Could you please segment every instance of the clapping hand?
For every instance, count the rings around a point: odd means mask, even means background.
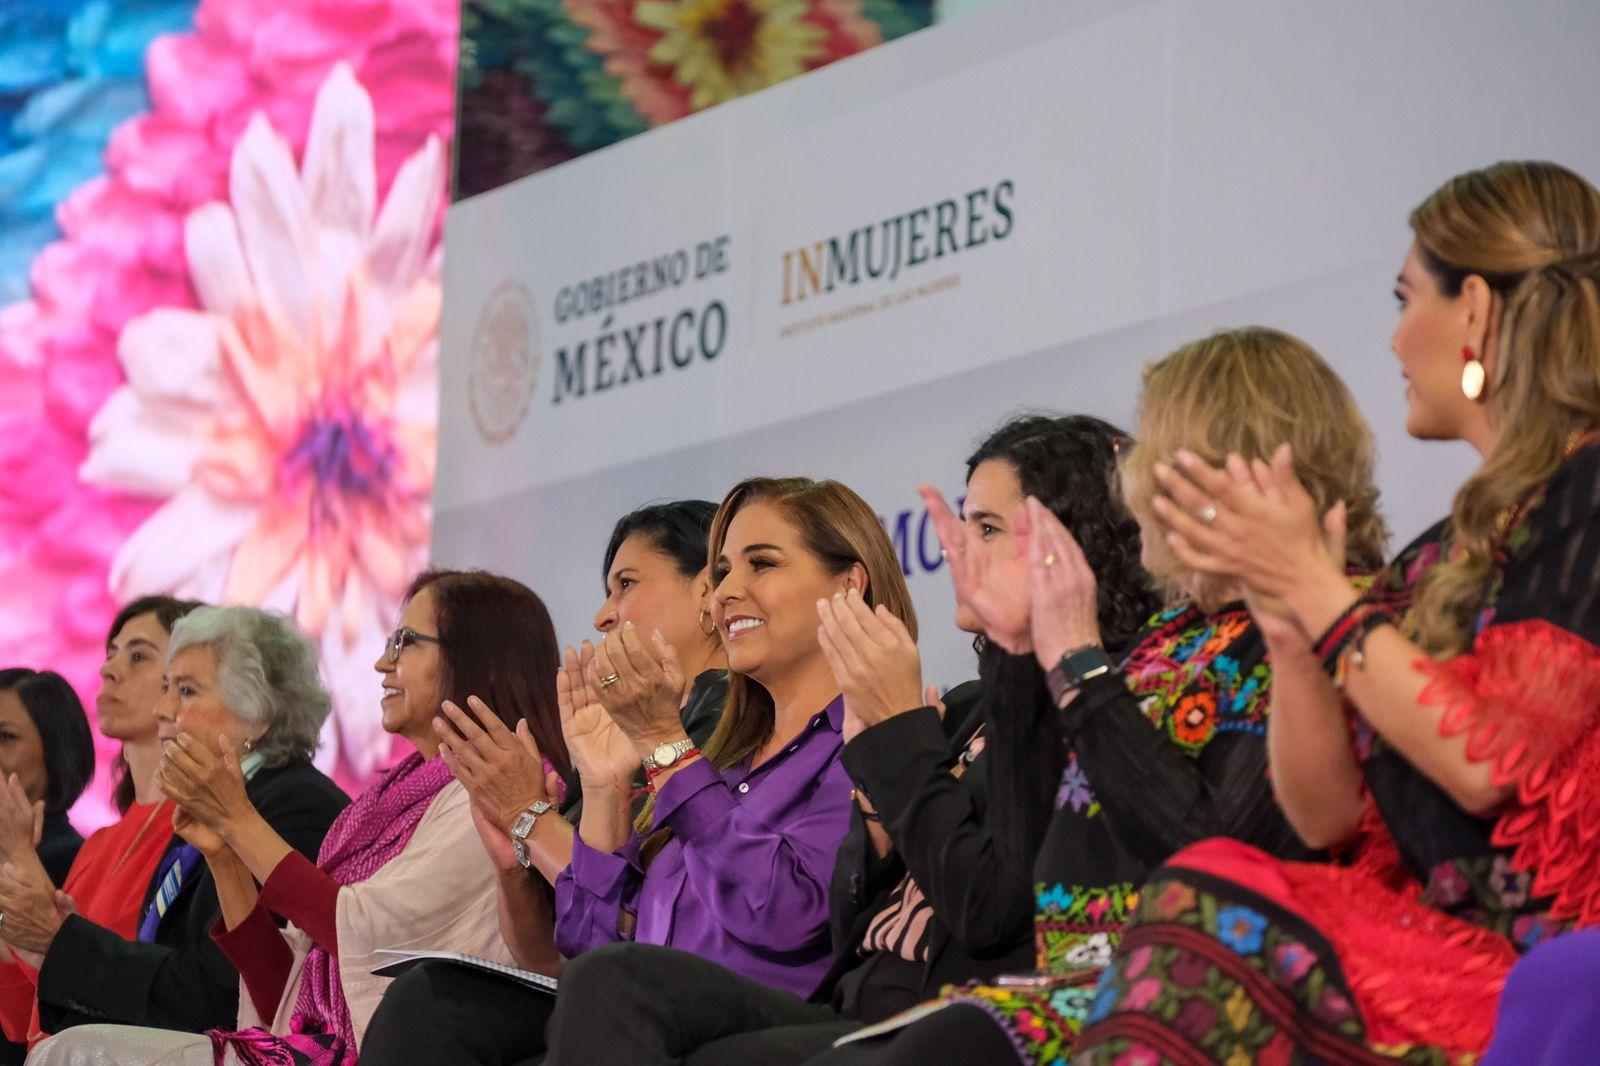
[[[172,822],[174,832],[208,859],[217,857],[228,850],[228,846],[219,833],[198,822],[183,806],[174,807]]]
[[[684,676],[675,651],[658,632],[654,633],[649,648],[631,622],[610,633],[600,642],[585,669],[585,679],[591,692],[632,744],[639,761],[662,744],[685,738],[680,715]]]
[[[1233,577],[1256,593],[1280,599],[1287,598],[1310,572],[1331,569],[1343,576],[1344,505],[1340,502],[1319,518],[1314,501],[1294,473],[1292,452],[1286,443],[1275,452],[1270,463],[1229,455],[1224,468],[1215,467],[1187,451],[1176,452],[1173,465],[1156,463],[1155,476],[1165,494],[1152,501],[1155,511],[1170,530],[1168,540],[1181,563],[1202,573]]]
[[[469,804],[470,811],[474,826],[495,869],[503,873],[514,873],[523,869],[516,857],[513,843],[504,825],[474,801]]]
[[[633,745],[608,714],[586,679],[586,668],[594,656],[594,648],[586,641],[581,656],[570,647],[565,649],[563,664],[557,675],[557,696],[564,738],[584,789],[611,788],[627,792],[641,761]]]
[[[4,916],[0,926],[0,937],[14,948],[22,951],[43,953],[48,950],[69,911],[58,905],[58,893],[36,856],[31,853],[0,863],[0,915]]]
[[[30,801],[17,775],[13,772],[0,786],[0,859],[33,852],[41,839],[44,813],[44,801]]]
[[[551,797],[559,794],[559,784],[546,774],[543,759],[525,719],[519,719],[513,733],[481,698],[474,695],[467,700],[470,713],[447,699],[442,705],[442,717],[434,719],[434,729],[440,735],[440,754],[471,797],[472,804],[504,831],[508,831],[520,813],[536,802],[552,802]]]
[[[218,751],[213,751],[187,732],[163,745],[163,758],[156,775],[157,786],[199,825],[215,834],[220,834],[230,820],[255,811],[246,791],[244,776],[237,757],[225,737],[218,740]]]
[[[1019,508],[1009,519],[1015,550],[1008,558],[984,549],[979,531],[956,516],[939,492],[928,484],[919,487],[949,565],[957,597],[974,611],[984,626],[984,636],[1012,654],[1024,654],[1031,649],[1030,616],[1031,605],[1027,555],[1032,531],[1025,508]]]
[[[885,607],[869,608],[858,590],[852,588],[846,593],[816,602],[821,624],[818,633],[819,642],[844,697],[845,716],[852,735],[892,717],[925,705],[918,647],[903,622]]]
[[[1031,587],[1030,633],[1034,653],[1042,669],[1049,670],[1069,651],[1100,643],[1097,579],[1078,543],[1053,512],[1031,495],[1024,503],[1033,531],[1028,548],[1028,569]]]

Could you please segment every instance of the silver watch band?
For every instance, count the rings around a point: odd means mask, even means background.
[[[520,814],[512,828],[510,835],[512,840],[514,856],[524,869],[532,869],[532,860],[526,846],[526,840],[533,830],[539,817],[553,809],[553,804],[545,801],[536,801]]]

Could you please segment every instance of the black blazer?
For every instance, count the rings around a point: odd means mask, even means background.
[[[58,1032],[75,1025],[106,1022],[197,1032],[210,1028],[234,1028],[238,1012],[239,973],[209,935],[221,912],[209,866],[202,862],[186,881],[158,927],[154,944],[130,941],[77,915],[67,918],[46,954],[39,975],[40,1022],[45,1032]],[[260,769],[247,784],[247,794],[261,815],[287,843],[314,861],[331,822],[350,801],[341,789],[304,759],[278,767]],[[147,909],[158,886],[154,876],[144,896]],[[169,848],[182,843],[175,835]]]
[[[979,682],[967,682],[946,693],[947,717],[960,723],[951,730],[930,706],[896,716],[865,731],[845,746],[840,757],[848,773],[875,806],[896,849],[881,860],[873,851],[859,807],[853,807],[850,828],[841,844],[830,892],[830,918],[837,961],[812,998],[855,1016],[857,1007],[838,998],[840,980],[865,960],[859,949],[872,919],[885,907],[904,874],[911,873],[935,912],[929,926],[928,959],[922,970],[923,999],[933,995],[941,984],[1027,967],[1032,957],[1033,888],[1024,877],[1008,876],[985,827],[987,760],[981,752],[959,779],[951,776],[950,768],[984,720]]]

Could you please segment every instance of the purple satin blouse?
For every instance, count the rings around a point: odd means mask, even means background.
[[[849,825],[851,783],[841,764],[843,701],[840,696],[813,718],[782,752],[753,771],[742,765],[720,772],[702,758],[673,774],[656,796],[655,824],[673,829],[673,837],[643,873],[638,864],[639,835],[613,854],[594,850],[576,835],[572,861],[556,882],[556,947],[569,958],[595,946],[625,939],[617,927],[624,911],[637,915],[633,940],[691,951],[748,977],[808,997],[833,962],[827,914],[829,886],[839,845]]]

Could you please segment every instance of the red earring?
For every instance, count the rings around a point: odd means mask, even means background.
[[[1466,344],[1461,351],[1464,362],[1461,377],[1461,390],[1467,399],[1475,401],[1479,399],[1484,390],[1486,375],[1483,364],[1475,355],[1470,346]]]

